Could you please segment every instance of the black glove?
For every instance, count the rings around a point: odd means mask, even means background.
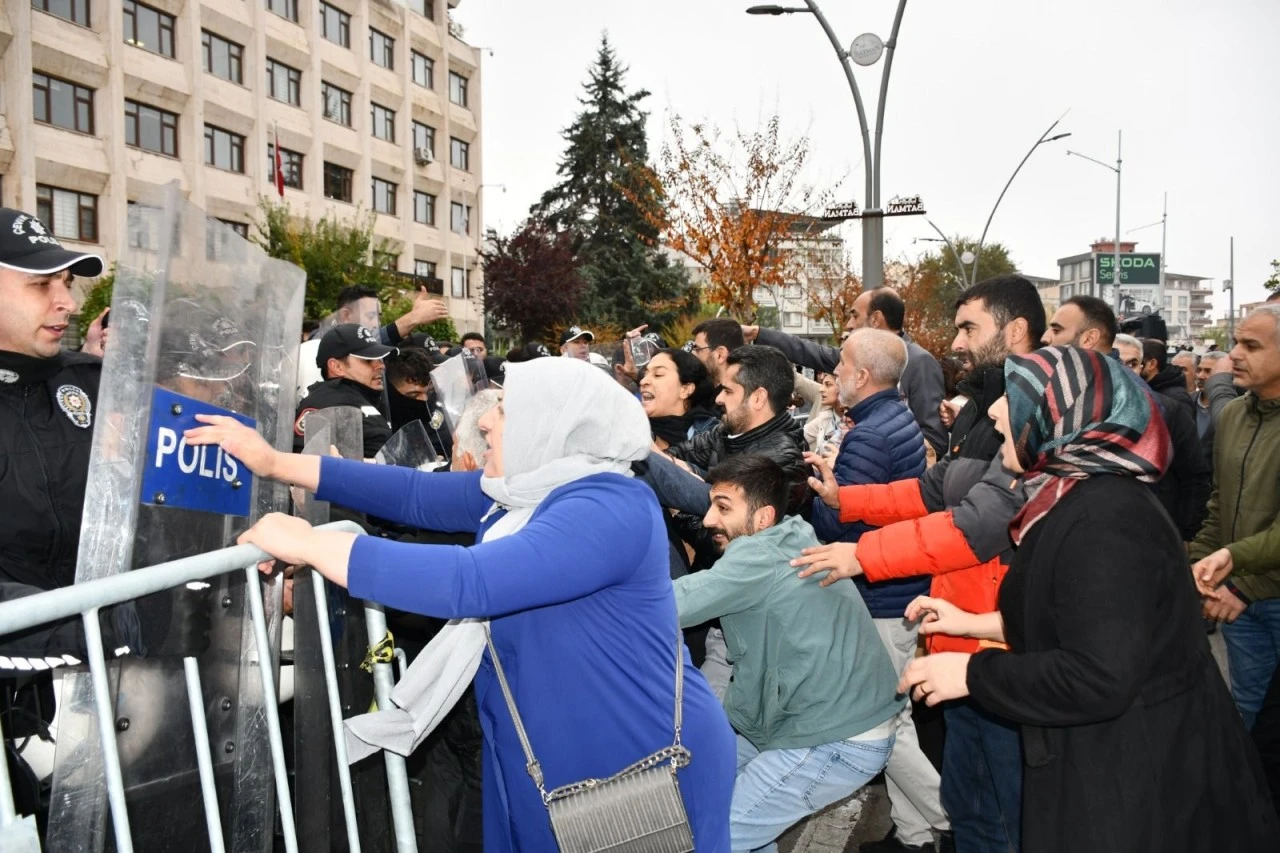
[[[146,658],[199,656],[210,646],[212,587],[201,583],[199,590],[183,586],[153,594],[113,609],[110,617],[116,641],[128,646],[137,656]]]

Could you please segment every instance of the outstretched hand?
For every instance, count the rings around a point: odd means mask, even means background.
[[[195,420],[207,425],[186,430],[183,437],[188,445],[217,445],[242,463],[257,476],[272,477],[278,452],[254,429],[229,416],[197,414]]]
[[[904,614],[905,619],[910,622],[921,622],[919,632],[924,635],[943,634],[954,636],[968,636],[970,627],[969,621],[973,614],[960,608],[954,604],[942,599],[922,595],[913,600],[906,608]]]
[[[820,582],[821,586],[826,587],[840,580],[862,575],[863,571],[856,555],[857,547],[854,543],[839,542],[803,549],[801,557],[791,561],[791,567],[805,567],[797,574],[802,579],[820,572],[828,573]]]
[[[839,485],[836,480],[831,465],[827,459],[817,454],[805,452],[804,461],[818,469],[821,479],[817,477],[810,477],[808,481],[809,486],[822,501],[830,508],[839,511]]]

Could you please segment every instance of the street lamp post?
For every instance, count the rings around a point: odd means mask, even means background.
[[[1116,176],[1116,209],[1115,238],[1113,246],[1113,284],[1115,300],[1114,308],[1118,317],[1120,313],[1121,303],[1121,296],[1120,287],[1122,279],[1120,267],[1121,213],[1121,190],[1122,168],[1121,150],[1122,132],[1118,130],[1117,145],[1117,157],[1115,166],[1080,153],[1070,150],[1066,151],[1068,156],[1074,155],[1115,172]]]
[[[812,13],[823,29],[838,57],[853,97],[861,133],[865,176],[865,209],[862,215],[862,255],[864,288],[871,289],[884,285],[883,246],[883,212],[880,195],[881,180],[882,136],[887,93],[893,57],[906,0],[899,0],[889,40],[882,45],[885,55],[885,67],[882,75],[876,121],[874,152],[864,103],[853,72],[851,51],[845,49],[815,0],[804,0],[805,7],[785,7],[777,5],[757,5],[746,9],[748,14],[776,16],[797,13]],[[881,45],[878,38],[870,37],[867,59],[858,59],[859,64],[873,64],[879,58]]]

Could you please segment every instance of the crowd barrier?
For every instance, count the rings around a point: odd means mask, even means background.
[[[83,620],[105,769],[107,795],[117,853],[132,853],[133,847],[117,745],[99,617],[99,609],[165,590],[235,571],[244,571],[258,660],[271,660],[258,563],[271,558],[255,546],[240,545],[78,584],[0,604],[0,636],[80,615]],[[209,846],[212,853],[223,853],[225,849],[198,665],[195,657],[187,657],[184,667]],[[358,853],[361,848],[347,757],[329,620],[319,619],[319,642],[323,651],[327,695],[349,850]],[[260,666],[274,779],[286,853],[297,853],[298,846],[279,718],[274,666]],[[29,853],[40,849],[33,816],[17,816],[6,761],[0,759],[0,853]],[[384,752],[397,853],[416,853],[417,846],[404,757]],[[387,708],[394,681],[391,662],[372,663],[377,707]],[[369,648],[377,646],[386,636],[385,614],[378,605],[365,604]],[[363,534],[359,525],[343,520],[316,529]],[[313,584],[318,613],[328,613],[325,585],[322,581]]]

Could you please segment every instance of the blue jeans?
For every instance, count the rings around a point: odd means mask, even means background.
[[[893,747],[895,736],[873,741],[841,741],[809,748],[758,750],[742,736],[737,735],[738,767],[731,808],[730,823],[732,851],[777,851],[775,840],[788,828],[803,818],[853,794],[884,769]]]
[[[962,701],[947,706],[944,711],[946,730],[941,787],[942,801],[951,821],[957,853],[1017,853],[1020,848],[1023,760],[1019,727],[988,713],[972,702]]]
[[[1247,727],[1252,728],[1280,659],[1280,599],[1267,599],[1251,603],[1235,622],[1222,624],[1222,633],[1227,645],[1230,682],[1233,697]]]

